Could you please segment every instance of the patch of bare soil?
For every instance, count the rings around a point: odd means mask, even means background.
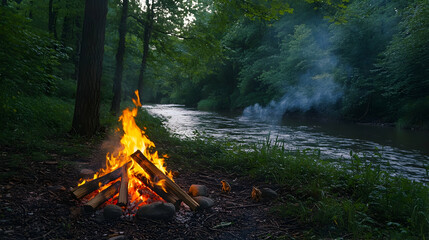
[[[18,176],[0,184],[0,239],[273,239],[280,236],[288,238],[301,238],[302,229],[294,219],[279,218],[270,213],[269,208],[275,204],[281,204],[281,198],[269,203],[256,203],[252,201],[251,196],[252,186],[259,185],[255,182],[219,171],[207,170],[192,172],[174,165],[171,159],[167,161],[168,168],[175,170],[180,169],[180,174],[174,181],[187,192],[191,184],[202,184],[207,186],[209,191],[209,197],[215,200],[215,204],[212,208],[195,212],[181,208],[172,220],[166,221],[138,220],[134,218],[122,218],[116,221],[108,221],[102,218],[102,207],[94,213],[84,213],[81,209],[82,203],[72,198],[70,188],[75,187],[79,179],[79,169],[84,168],[92,168],[97,171],[95,162],[100,163],[105,155],[98,151],[94,156],[95,161],[80,160],[74,164],[63,165],[60,161],[35,162],[29,163],[29,167]],[[221,180],[226,180],[231,186],[232,190],[229,194],[221,193]]]

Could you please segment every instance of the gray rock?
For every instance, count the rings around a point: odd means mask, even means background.
[[[196,196],[198,197],[193,197],[194,200],[200,205],[200,209],[204,209],[211,208],[214,204],[214,200],[210,198],[203,196]]]
[[[114,220],[121,219],[119,218],[123,215],[123,211],[122,208],[116,205],[109,205],[105,206],[103,213],[105,219],[108,220]]]
[[[276,198],[277,198],[278,195],[277,192],[269,188],[261,188],[260,190],[262,195],[262,197],[261,195],[263,201],[267,201],[272,200]]]
[[[95,173],[93,170],[89,169],[82,169],[79,174],[80,177],[83,178],[92,178]]]
[[[174,216],[175,212],[175,207],[172,203],[156,202],[146,205],[145,205],[139,208],[135,216],[139,219],[143,219],[148,218],[146,219],[161,220],[166,220],[170,219]]]
[[[200,185],[194,184],[190,186],[189,190],[189,194],[194,197],[199,196],[208,196],[208,190],[206,186],[204,185]]]

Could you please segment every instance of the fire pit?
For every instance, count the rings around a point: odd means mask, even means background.
[[[161,201],[165,201],[173,204],[177,211],[182,201],[193,210],[199,209],[199,204],[176,184],[173,179],[173,175],[167,171],[164,165],[164,158],[159,157],[157,151],[152,151],[156,145],[147,138],[144,131],[139,128],[134,119],[137,115],[138,109],[141,105],[137,91],[135,91],[137,98],[133,100],[135,107],[131,110],[127,108],[119,118],[122,124],[124,134],[121,139],[121,148],[112,153],[108,153],[106,157],[106,167],[100,170],[90,179],[82,180],[77,187],[72,190],[72,195],[77,199],[82,199],[87,202],[84,204],[84,208],[89,211],[97,209],[105,203],[115,204],[122,207],[130,214],[135,214],[138,207],[154,202]]]

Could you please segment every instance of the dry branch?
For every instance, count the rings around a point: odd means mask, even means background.
[[[196,210],[200,205],[190,196],[184,191],[175,183],[169,178],[151,162],[143,155],[141,151],[137,150],[136,152],[131,155],[131,156],[145,171],[145,172],[149,174],[151,178],[151,180],[155,182],[164,181],[164,186],[166,189],[169,196],[171,193],[175,195],[189,206],[192,210]],[[164,193],[166,192],[161,189]],[[169,200],[163,199],[167,201]]]

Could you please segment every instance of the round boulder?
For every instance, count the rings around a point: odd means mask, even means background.
[[[121,219],[119,218],[123,215],[123,211],[122,208],[116,205],[109,205],[105,206],[103,213],[104,218],[107,220],[114,220]]]
[[[260,189],[261,193],[262,200],[267,201],[271,200],[276,199],[278,195],[277,192],[269,188],[262,188]]]
[[[210,198],[203,196],[199,196],[192,198],[200,205],[200,209],[204,209],[211,208],[214,204],[214,200]]]
[[[145,205],[139,208],[136,214],[137,219],[142,219],[163,220],[168,220],[172,218],[174,216],[175,212],[175,207],[172,203],[156,202],[146,205]]]
[[[190,186],[189,190],[189,194],[194,197],[199,196],[208,196],[208,190],[206,186],[204,185],[202,185],[194,184]]]

